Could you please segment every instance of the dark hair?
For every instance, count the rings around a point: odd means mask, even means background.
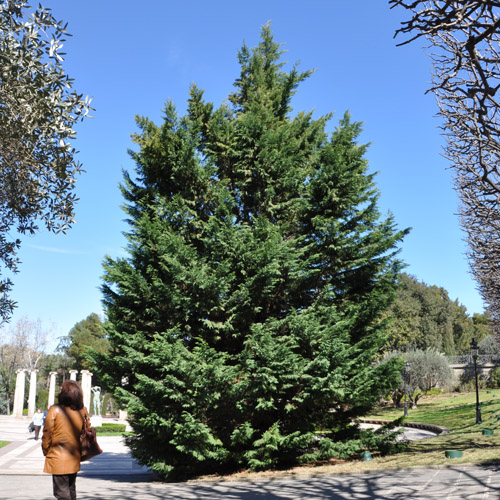
[[[80,385],[76,381],[72,380],[67,380],[63,382],[60,392],[58,396],[58,401],[60,405],[69,407],[74,410],[79,410],[83,408],[83,393]]]

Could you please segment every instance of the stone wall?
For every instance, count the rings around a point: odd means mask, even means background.
[[[490,372],[499,365],[495,363],[482,363],[477,365],[478,375],[489,375]],[[450,366],[454,371],[457,381],[467,368],[472,368],[473,370],[473,365],[467,364],[450,364]]]

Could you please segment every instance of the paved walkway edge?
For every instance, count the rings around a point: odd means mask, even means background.
[[[446,434],[450,432],[448,428],[441,426],[430,424],[415,422],[409,422],[405,421],[398,425],[401,426],[411,428],[427,430],[435,433],[438,435]],[[365,418],[361,418],[356,421],[361,423],[365,423],[381,425],[386,425],[394,422],[390,420],[373,419]]]

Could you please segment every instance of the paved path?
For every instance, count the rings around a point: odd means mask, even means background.
[[[414,428],[410,427],[405,427],[407,428],[403,428],[404,433],[400,437],[400,439],[406,439],[412,441],[428,438],[436,435],[436,433],[425,429]],[[361,423],[360,428],[368,429],[369,428],[376,429],[381,427],[381,424]]]
[[[442,469],[421,469],[363,474],[258,481],[167,483],[148,481],[135,481],[122,477],[104,476],[100,478],[78,477],[77,482],[78,500],[153,500],[158,499],[181,500],[207,500],[211,499],[234,500],[327,500],[429,500],[433,499],[446,500],[498,500],[500,496],[500,472],[499,468],[465,467]],[[53,500],[50,477],[38,476],[0,476],[0,500]]]
[[[49,476],[43,472],[44,459],[41,447],[41,440],[35,441],[34,436],[27,431],[29,419],[18,419],[8,416],[0,416],[0,440],[11,441],[10,445],[0,448],[0,482],[3,475],[27,475],[32,476],[36,475]],[[139,465],[132,457],[128,449],[124,444],[120,435],[116,437],[99,437],[98,441],[104,452],[90,461],[82,463],[80,475],[84,476],[121,475],[139,477],[149,479],[153,477],[148,469]]]
[[[132,458],[119,437],[99,438],[104,453],[84,465],[77,479],[78,500],[154,500],[158,499],[181,500],[207,500],[211,499],[234,500],[318,500],[322,499],[341,500],[411,500],[437,499],[446,500],[500,500],[500,467],[460,466],[445,468],[414,469],[349,475],[302,477],[268,480],[172,483],[163,483],[155,480],[148,470],[141,467]],[[0,417],[0,440],[14,441],[0,450],[0,500],[53,500],[51,476],[43,473],[43,458],[39,445],[27,431],[28,420],[16,420],[11,417]]]

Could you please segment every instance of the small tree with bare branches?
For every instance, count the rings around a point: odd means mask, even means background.
[[[17,369],[24,369],[33,370],[38,368],[42,357],[44,354],[49,338],[49,332],[42,327],[42,323],[40,319],[33,321],[29,320],[26,316],[17,321],[15,325],[8,328],[0,330],[0,389],[4,397],[7,413],[10,413],[10,409],[14,393],[16,373]]]

